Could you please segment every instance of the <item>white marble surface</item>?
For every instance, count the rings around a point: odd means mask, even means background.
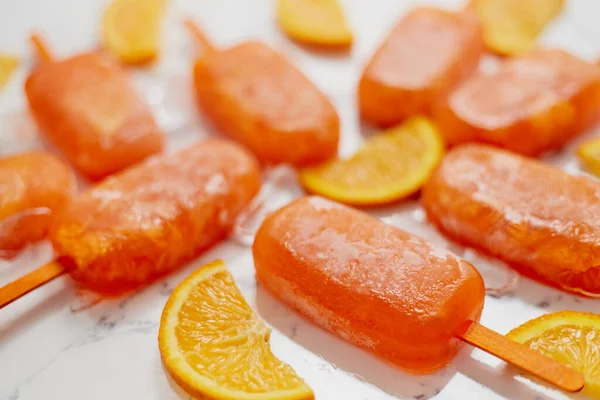
[[[60,278],[0,311],[0,400],[66,399],[188,399],[164,375],[157,346],[157,326],[162,308],[171,289],[194,268],[219,256],[227,262],[245,296],[274,330],[271,343],[276,354],[292,365],[315,390],[318,399],[372,400],[401,399],[512,399],[535,400],[563,398],[567,396],[531,383],[499,361],[478,351],[462,351],[447,370],[431,376],[410,376],[306,322],[256,286],[250,250],[240,238],[223,243],[169,277],[129,297],[102,301],[77,289],[68,277]],[[249,38],[265,40],[284,51],[335,103],[342,118],[342,154],[347,154],[357,147],[367,129],[357,121],[354,92],[362,65],[391,24],[408,8],[422,2],[402,0],[344,1],[349,19],[356,33],[357,43],[350,54],[312,54],[288,41],[274,26],[272,2],[240,0],[173,0],[165,26],[163,58],[151,69],[133,72],[137,86],[152,104],[158,119],[169,134],[172,149],[214,133],[197,115],[190,97],[189,72],[195,49],[179,23],[184,15],[195,15],[215,42],[224,46]],[[41,146],[27,118],[22,86],[30,62],[26,39],[32,28],[43,33],[58,55],[64,56],[97,46],[102,1],[80,0],[0,0],[0,51],[11,51],[26,58],[20,71],[0,95],[0,154]],[[423,221],[423,215],[416,203],[407,203],[374,212],[387,221],[434,240],[472,261],[483,273],[490,288],[512,281],[513,291],[500,297],[488,296],[481,322],[501,333],[544,312],[571,309],[583,311],[597,311],[599,302],[576,297],[522,278],[513,283],[514,274],[499,263],[448,243]],[[596,0],[568,0],[568,9],[544,35],[543,42],[568,49],[591,60],[600,55],[600,3]],[[48,247],[43,245],[10,262],[0,262],[0,285],[31,269],[48,257]],[[277,181],[265,198],[289,199],[300,192],[285,179]],[[579,173],[572,146],[549,159],[574,173]],[[430,1],[426,3],[452,8],[459,7],[463,1]]]

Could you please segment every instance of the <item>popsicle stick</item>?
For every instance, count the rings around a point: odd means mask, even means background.
[[[26,275],[0,288],[0,309],[33,290],[38,287],[48,282],[61,275],[67,271],[66,267],[56,261],[54,261],[40,267]]]
[[[566,365],[562,364],[543,354],[533,350],[475,322],[471,322],[470,326],[458,337],[465,342],[493,355],[509,363],[519,367],[531,374],[567,392],[578,392],[583,388],[585,383],[583,375]]]
[[[41,59],[42,61],[51,62],[54,58],[49,48],[45,43],[43,39],[37,34],[31,34],[30,39],[36,52],[37,57]]]
[[[196,23],[189,18],[184,19],[184,24],[186,27],[194,37],[198,44],[202,46],[204,52],[212,52],[216,51],[216,48]]]

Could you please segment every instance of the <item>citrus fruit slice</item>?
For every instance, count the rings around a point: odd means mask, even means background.
[[[7,83],[17,67],[19,62],[18,58],[11,56],[0,54],[0,89]]]
[[[560,362],[570,366],[584,375],[586,383],[583,392],[593,397],[600,398],[600,315],[570,311],[564,311],[547,314],[532,320],[510,331],[506,336],[544,354]]]
[[[521,53],[533,47],[536,38],[551,21],[561,12],[564,5],[564,0],[472,0],[471,7],[480,18],[484,28],[484,42],[489,50],[501,55],[512,55]]]
[[[158,51],[160,36],[160,23],[163,12],[165,0],[114,0],[105,11],[102,24],[103,32],[103,43],[106,48],[123,62],[129,64],[140,64],[150,62],[156,58]]]
[[[310,44],[324,46],[347,46],[351,44],[353,40],[353,35],[345,19],[343,9],[337,0],[279,0],[277,10],[277,16],[278,22],[282,30],[293,39]]]
[[[277,359],[272,353],[269,346],[270,330],[258,317],[246,302],[223,262],[218,259],[198,269],[183,281],[171,294],[164,308],[159,329],[159,347],[166,369],[175,381],[192,396],[202,399],[237,400],[301,400],[314,398],[312,391],[290,366]]]
[[[423,117],[413,117],[402,124],[384,131],[368,141],[351,158],[333,160],[320,165],[299,170],[300,183],[309,191],[340,202],[355,205],[373,205],[389,203],[406,197],[418,191],[437,165],[443,155],[444,147],[438,128],[428,119]]]
[[[579,147],[577,151],[577,154],[582,163],[590,172],[599,177],[600,177],[600,138],[596,138],[586,142]]]

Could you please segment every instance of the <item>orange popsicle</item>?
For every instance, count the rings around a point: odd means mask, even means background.
[[[195,62],[194,77],[197,99],[201,109],[221,131],[249,148],[263,164],[287,163],[298,166],[322,162],[336,155],[339,136],[339,118],[335,109],[326,96],[283,56],[265,44],[258,42],[243,43],[225,50],[215,50],[192,21],[185,21],[204,48],[204,54]]]
[[[445,97],[454,86],[476,68],[483,49],[482,33],[480,25],[476,18],[469,12],[454,13],[434,8],[419,8],[412,11],[401,20],[374,55],[365,70],[359,84],[359,105],[362,118],[375,125],[385,127],[394,125],[411,116],[419,114],[431,114],[433,105]]]
[[[267,218],[258,232],[253,247],[257,278],[271,293],[317,324],[364,348],[410,371],[422,373],[434,371],[447,365],[455,354],[459,343],[457,336],[465,322],[478,319],[482,311],[485,293],[481,276],[469,263],[442,249],[435,248],[426,241],[360,212],[313,195],[296,200]]]
[[[512,264],[522,271],[565,289],[592,296],[600,296],[600,184],[585,177],[574,177],[555,167],[505,151],[482,145],[467,145],[456,148],[444,158],[440,167],[425,186],[422,192],[423,205],[430,220],[451,237],[465,244],[479,248]]]
[[[466,81],[449,96],[446,103],[437,110],[435,117],[449,145],[471,141],[482,142],[505,148],[525,155],[534,156],[546,150],[556,149],[597,122],[600,116],[600,71],[597,67],[561,50],[536,50],[525,55],[504,61],[497,72],[474,77]]]
[[[53,217],[67,203],[75,188],[75,180],[73,174],[67,166],[51,154],[40,152],[34,152],[15,155],[0,159],[0,254],[10,255],[27,244],[42,239],[46,234]]]
[[[146,158],[162,150],[164,138],[156,124],[150,111],[133,90],[124,71],[115,60],[102,53],[90,53],[81,55],[62,61],[43,60],[32,72],[25,84],[25,90],[33,116],[46,137],[56,146],[77,169],[89,179],[96,180],[121,170]],[[38,37],[34,37],[40,55],[49,53]]]
[[[160,156],[107,179],[74,199],[51,230],[50,237],[59,256],[58,261],[71,271],[72,278],[90,288],[102,292],[122,292],[148,283],[178,267],[224,237],[233,224],[237,215],[259,190],[260,180],[258,164],[253,156],[244,149],[231,142],[212,140],[197,144],[176,154]]]

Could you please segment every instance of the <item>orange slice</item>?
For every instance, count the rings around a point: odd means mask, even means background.
[[[473,0],[470,7],[478,14],[482,22],[484,30],[484,42],[490,51],[503,55],[512,55],[521,53],[533,47],[535,40],[543,30],[562,10],[564,6],[564,0]]]
[[[563,311],[547,314],[532,320],[514,329],[507,334],[509,338],[526,345],[562,363],[570,366],[584,375],[586,383],[583,392],[593,397],[600,398],[600,315],[570,311]]]
[[[165,0],[114,0],[105,11],[102,24],[103,32],[103,43],[106,48],[123,62],[129,64],[140,64],[149,62],[155,59],[158,53],[160,37],[160,26]]]
[[[337,0],[279,0],[277,10],[277,20],[282,30],[293,39],[310,44],[324,46],[347,46],[351,44],[353,40],[353,35],[345,19],[343,9]]]
[[[199,399],[238,400],[302,400],[315,398],[312,391],[290,366],[277,359],[270,350],[269,340],[271,331],[247,304],[223,262],[217,260],[198,269],[183,281],[170,296],[163,311],[159,332],[159,347],[167,371],[178,384],[191,395]]]
[[[362,148],[348,159],[338,159],[313,167],[302,169],[299,173],[300,183],[309,191],[340,202],[355,205],[373,205],[389,203],[406,197],[418,191],[431,174],[443,155],[444,147],[438,128],[429,119],[422,117],[414,117],[402,124],[387,130],[366,142]]]
[[[19,63],[19,59],[15,57],[6,55],[0,54],[0,88],[7,84],[10,78],[15,71]]]
[[[579,147],[577,151],[577,155],[582,163],[590,172],[599,177],[600,177],[600,138],[596,138],[586,142]]]

